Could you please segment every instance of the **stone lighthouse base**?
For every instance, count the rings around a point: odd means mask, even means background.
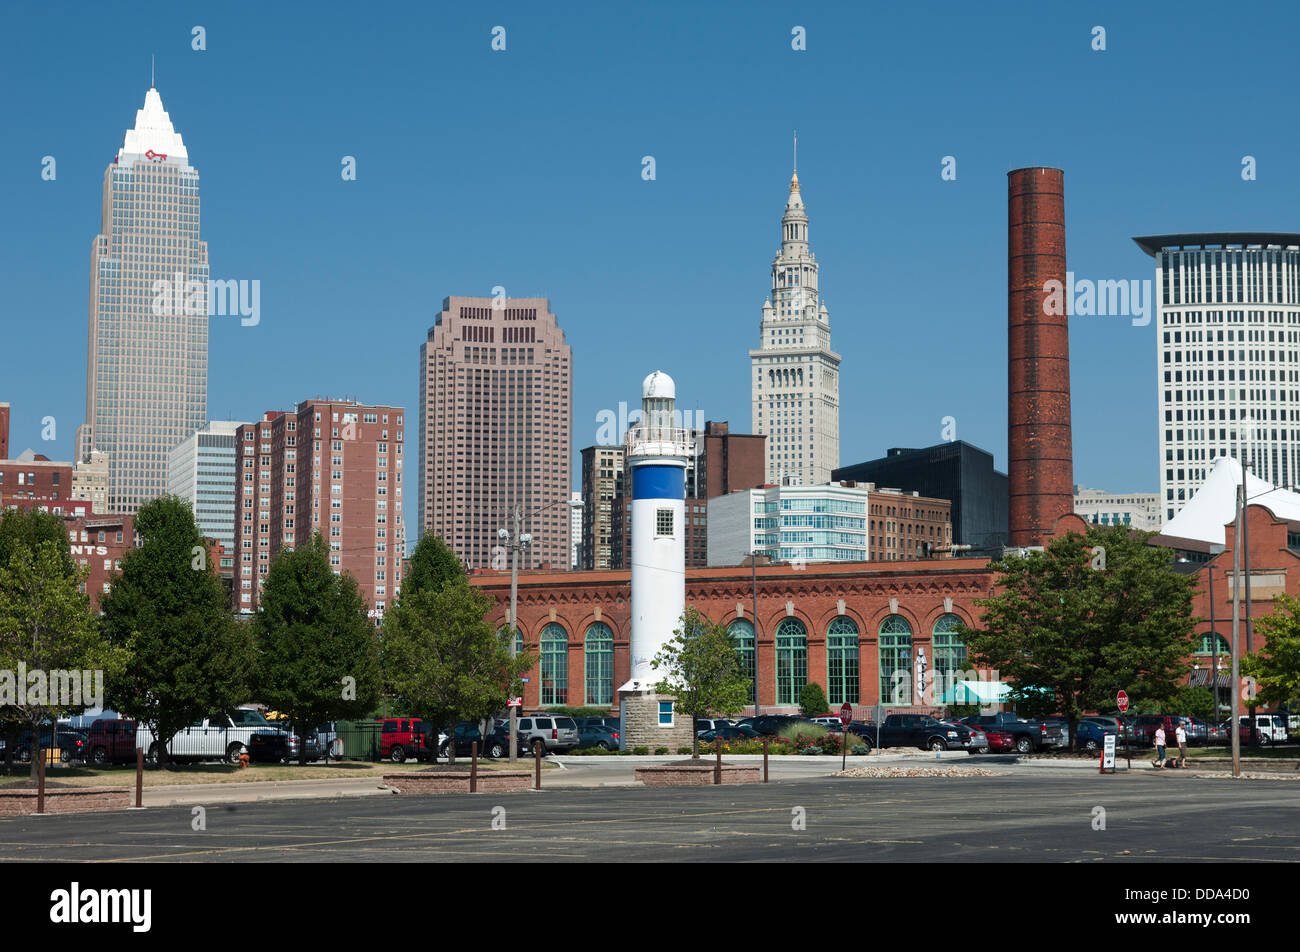
[[[670,753],[676,753],[679,747],[690,746],[695,736],[693,720],[677,708],[675,696],[659,694],[652,690],[628,688],[619,690],[620,709],[623,729],[620,743],[623,749],[632,750],[638,747],[648,747],[652,753],[657,747],[667,747]],[[672,705],[670,718],[664,705]]]

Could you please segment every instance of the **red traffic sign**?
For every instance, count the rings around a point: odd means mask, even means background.
[[[1122,713],[1126,712],[1129,706],[1129,699],[1127,693],[1121,689],[1117,695],[1117,705],[1120,712]]]
[[[847,702],[845,702],[840,709],[839,716],[843,726],[847,727],[852,720],[852,706]]]
[[[515,697],[508,699],[507,704],[508,708],[522,707],[522,697]]]

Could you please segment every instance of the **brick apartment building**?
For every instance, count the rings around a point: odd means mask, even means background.
[[[69,505],[73,500],[72,484],[73,468],[72,463],[51,461],[45,456],[26,450],[13,460],[0,459],[0,511],[11,506],[22,508],[43,507],[50,511],[70,509]]]
[[[328,546],[330,562],[336,574],[345,571],[354,576],[374,618],[379,619],[399,590],[405,546],[403,511],[404,410],[400,407],[363,405],[353,400],[314,399],[301,402],[294,411],[268,411],[258,423],[240,425],[236,432],[236,506],[234,560],[235,609],[242,614],[256,612],[260,589],[272,561],[281,551],[307,543],[318,530]]]

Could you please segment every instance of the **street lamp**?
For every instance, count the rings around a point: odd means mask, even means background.
[[[524,517],[521,506],[515,504],[512,513],[513,531],[503,527],[498,530],[498,536],[503,546],[511,552],[511,588],[509,652],[512,660],[517,657],[517,643],[519,635],[519,627],[517,621],[517,597],[518,561],[520,552],[531,544],[532,535],[521,531]],[[508,708],[509,728],[509,759],[511,763],[517,762],[517,722],[518,708],[512,704]],[[570,499],[553,502],[528,514],[529,518],[563,503],[572,510],[582,507],[581,499]]]

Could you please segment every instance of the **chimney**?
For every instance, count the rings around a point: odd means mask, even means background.
[[[1059,302],[1071,293],[1066,282],[1063,171],[1051,168],[1026,168],[1008,172],[1008,435],[1009,545],[1038,547],[1050,535],[1058,518],[1073,512],[1073,487],[1067,306],[1047,308],[1047,296],[1055,290]],[[1053,288],[1044,290],[1048,281],[1060,282]]]
[[[5,460],[9,458],[8,446],[9,442],[9,434],[10,404],[6,402],[0,404],[0,460]]]

